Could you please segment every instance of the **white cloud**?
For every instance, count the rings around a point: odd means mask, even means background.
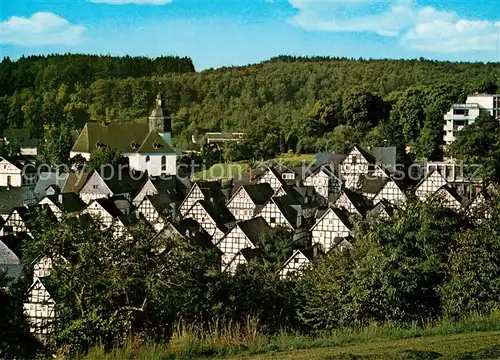
[[[453,22],[441,21],[432,21],[419,24],[413,28],[402,38],[402,42],[405,46],[422,51],[451,53],[452,52],[483,51],[500,51],[500,24],[482,20],[473,21],[463,19],[459,19]]]
[[[353,0],[347,1],[339,1],[289,0],[292,5],[299,10],[292,22],[307,30],[362,32],[373,32],[383,36],[398,36],[400,32],[411,27],[424,19],[436,19],[449,20],[455,17],[453,13],[445,11],[439,11],[431,7],[418,8],[413,1],[393,1],[389,2],[381,0],[357,1]]]
[[[290,4],[298,10],[291,22],[306,30],[319,31],[348,32],[371,32],[383,36],[400,37],[402,44],[409,48],[425,51],[436,52],[485,51],[499,50],[500,24],[488,21],[461,19],[457,14],[451,11],[438,10],[431,6],[424,7],[420,6],[414,1],[408,0],[289,0]]]
[[[0,43],[22,46],[34,46],[58,44],[74,44],[80,42],[83,38],[85,27],[80,25],[73,25],[65,19],[59,16],[49,12],[39,12],[34,14],[29,18],[24,17],[12,16],[8,20],[0,22]]]
[[[96,3],[102,3],[114,5],[136,4],[139,5],[164,5],[172,2],[174,0],[90,0],[91,2]]]

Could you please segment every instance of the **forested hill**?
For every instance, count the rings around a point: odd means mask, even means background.
[[[210,130],[245,131],[270,137],[261,146],[270,149],[312,151],[327,149],[340,150],[335,143],[368,139],[375,144],[381,141],[392,143],[400,134],[406,143],[418,141],[423,129],[430,135],[441,126],[437,121],[442,120],[442,115],[453,102],[463,101],[468,93],[497,91],[500,84],[500,64],[438,62],[422,60],[354,60],[344,59],[279,57],[259,64],[195,72],[189,59],[137,60],[133,58],[96,58],[96,64],[88,74],[77,65],[89,62],[70,56],[42,58],[39,62],[24,59],[15,63],[3,62],[1,69],[1,94],[11,94],[0,98],[0,127],[29,127],[35,133],[42,133],[44,128],[67,121],[77,129],[86,121],[145,121],[153,105],[155,96],[161,90],[166,97],[173,116],[174,141],[181,146],[187,144],[193,136]]]
[[[84,85],[90,85],[93,81],[103,78],[125,78],[130,77],[134,78],[156,76],[163,75],[167,73],[177,73],[194,72],[195,69],[191,59],[169,56],[152,59],[144,57],[119,57],[90,55],[69,54],[65,55],[34,56],[23,57],[17,61],[12,61],[8,58],[4,59],[0,65],[0,96],[13,93],[24,88],[53,89],[64,83],[71,86],[77,83]]]

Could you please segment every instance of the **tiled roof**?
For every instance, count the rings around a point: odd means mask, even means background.
[[[132,153],[136,152],[145,153],[170,153],[174,154],[175,150],[168,144],[156,133],[151,134],[149,128],[149,124],[129,123],[124,124],[118,123],[110,123],[106,124],[94,123],[89,122],[85,126],[73,147],[71,151],[91,153],[97,146],[102,145],[115,149],[123,153]],[[154,147],[155,142],[160,147]]]

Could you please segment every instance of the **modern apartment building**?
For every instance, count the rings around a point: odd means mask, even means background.
[[[475,94],[468,96],[465,104],[454,104],[449,112],[444,115],[444,119],[446,122],[444,126],[444,135],[443,139],[446,145],[451,144],[455,139],[457,134],[463,127],[473,123],[480,114],[489,114],[500,120],[500,94]]]

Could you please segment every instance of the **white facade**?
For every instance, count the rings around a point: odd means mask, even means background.
[[[149,175],[153,176],[168,175],[175,175],[177,170],[176,166],[176,162],[177,156],[174,154],[166,154],[131,153],[123,155],[129,159],[129,164],[131,169],[136,170],[143,172],[147,171]]]
[[[197,221],[200,225],[211,237],[214,244],[218,243],[225,235],[224,231],[218,228],[216,223],[214,219],[210,216],[206,210],[198,200],[184,216],[186,218],[191,218]]]
[[[253,217],[256,206],[243,186],[240,187],[227,204],[227,208],[230,210],[234,217],[238,220],[249,220]]]
[[[12,164],[4,159],[0,158],[0,187],[5,187],[9,186],[14,187],[22,187],[22,170]]]
[[[30,332],[38,335],[43,335],[50,334],[53,330],[53,324],[56,317],[56,304],[42,282],[39,278],[35,278],[34,282],[28,291],[27,295],[27,300],[24,304],[24,312],[30,325]]]
[[[446,179],[437,171],[433,171],[427,175],[419,184],[416,189],[415,194],[421,201],[425,201],[428,197],[436,193],[439,189],[447,184]]]
[[[285,263],[282,268],[280,272],[280,278],[285,279],[292,274],[299,272],[306,268],[311,262],[308,257],[304,255],[303,250],[296,250],[292,255]],[[312,257],[317,257],[317,246],[313,247],[315,253]]]
[[[247,236],[241,229],[238,224],[230,230],[222,239],[217,245],[217,246],[222,253],[222,271],[241,250],[248,248],[255,249],[256,247]]]
[[[350,236],[350,225],[343,217],[340,209],[329,208],[321,218],[315,223],[311,229],[312,237],[312,243],[319,245],[324,252],[328,252],[335,244],[335,240],[338,238],[344,238]]]
[[[288,229],[293,231],[294,227],[290,223],[275,203],[273,198],[268,201],[264,207],[258,212],[257,216],[262,216],[271,227],[275,227],[280,226]],[[301,226],[301,217],[299,216],[297,220],[297,226]]]
[[[145,197],[138,207],[137,206],[136,212],[144,217],[147,222],[155,229],[155,231],[159,232],[164,229],[167,223],[160,214],[154,206],[148,197]]]
[[[443,138],[444,142],[448,145],[455,141],[457,133],[466,126],[472,124],[479,115],[483,113],[491,115],[497,119],[500,115],[500,94],[493,95],[483,94],[478,95],[472,95],[468,96],[465,104],[454,104],[448,113],[447,112],[444,116],[445,123],[444,128],[445,133]]]
[[[374,198],[372,199],[374,203],[380,202],[381,200],[385,200],[394,205],[406,202],[406,196],[402,190],[394,180],[390,179],[384,186]]]
[[[5,273],[7,277],[14,278],[20,277],[22,273],[23,266],[18,256],[11,250],[0,240],[0,273]]]

